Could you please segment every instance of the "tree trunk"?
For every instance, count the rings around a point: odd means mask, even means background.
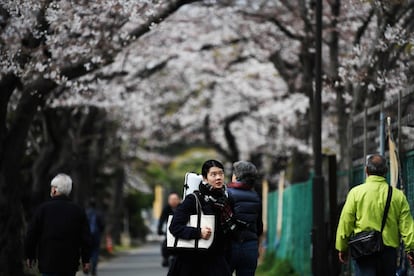
[[[121,240],[121,235],[123,223],[124,213],[124,209],[123,190],[125,179],[124,169],[120,167],[116,170],[114,180],[115,182],[113,186],[114,187],[113,204],[111,207],[110,213],[111,213],[109,229],[110,233],[114,240],[115,244],[120,244]]]
[[[50,168],[55,162],[54,157],[57,156],[57,150],[56,137],[54,137],[53,130],[52,118],[56,118],[56,114],[50,110],[46,110],[42,115],[39,120],[43,131],[44,142],[38,156],[34,162],[31,171],[32,179],[32,183],[31,211],[43,201],[47,195],[47,191],[49,190],[49,186],[45,185],[45,181],[51,179],[52,175],[50,175]]]
[[[3,149],[3,143],[6,138],[7,134],[7,125],[6,127],[7,119],[7,112],[9,99],[13,92],[16,88],[19,83],[19,79],[14,75],[12,74],[8,74],[3,77],[0,82],[0,92],[1,90],[0,97],[0,155],[2,155]]]
[[[11,126],[10,131],[2,142],[1,147],[2,148],[0,164],[0,244],[2,245],[0,249],[0,266],[2,275],[23,275],[22,256],[22,246],[21,241],[23,225],[22,208],[21,199],[23,192],[27,187],[23,187],[22,183],[19,177],[19,172],[21,163],[26,147],[26,138],[33,118],[38,106],[42,105],[44,95],[48,94],[54,87],[54,83],[43,79],[39,79],[24,90],[15,113],[15,119]],[[38,93],[31,93],[36,90]]]

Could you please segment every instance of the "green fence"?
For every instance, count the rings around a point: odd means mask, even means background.
[[[410,207],[410,209],[413,216],[414,214],[414,151],[410,151],[412,152],[407,153],[402,161],[402,170],[403,184]]]
[[[296,271],[301,275],[311,275],[311,239],[312,217],[312,180],[308,180],[307,182],[294,184],[286,188],[283,194],[282,226],[280,238],[278,241],[277,232],[278,196],[278,191],[269,193],[268,198],[268,228],[267,251],[275,253],[276,258],[289,260]]]
[[[365,167],[361,165],[362,166],[360,166],[353,168],[352,173],[352,187],[360,184],[364,182],[365,180]]]

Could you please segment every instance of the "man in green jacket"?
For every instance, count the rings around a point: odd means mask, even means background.
[[[352,234],[356,234],[363,231],[375,230],[380,231],[382,219],[387,197],[389,184],[386,182],[387,164],[386,159],[382,156],[378,154],[373,154],[367,159],[366,170],[367,178],[364,184],[356,186],[349,191],[347,198],[342,210],[337,230],[336,239],[336,248],[339,252],[338,255],[340,262],[347,263],[348,259],[348,240]],[[391,202],[382,236],[385,247],[384,251],[380,254],[362,258],[355,261],[356,267],[356,275],[395,275],[397,267],[397,249],[399,246],[401,238],[405,246],[406,252],[414,251],[414,225],[408,202],[403,192],[397,189],[393,188]],[[411,265],[413,262],[412,256],[408,256]]]

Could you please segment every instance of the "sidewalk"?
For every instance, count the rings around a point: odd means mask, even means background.
[[[168,270],[167,268],[161,266],[160,243],[156,242],[152,242],[141,245],[140,247],[116,253],[114,257],[108,258],[99,262],[98,267],[98,276],[112,276],[123,275],[130,276],[134,275],[157,276],[162,276],[167,274]],[[78,272],[76,276],[84,276],[83,272]]]

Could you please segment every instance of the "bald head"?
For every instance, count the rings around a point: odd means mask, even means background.
[[[368,157],[366,167],[366,171],[368,175],[374,175],[381,176],[385,177],[387,173],[388,170],[387,163],[386,159],[381,155],[377,154],[373,154]]]

